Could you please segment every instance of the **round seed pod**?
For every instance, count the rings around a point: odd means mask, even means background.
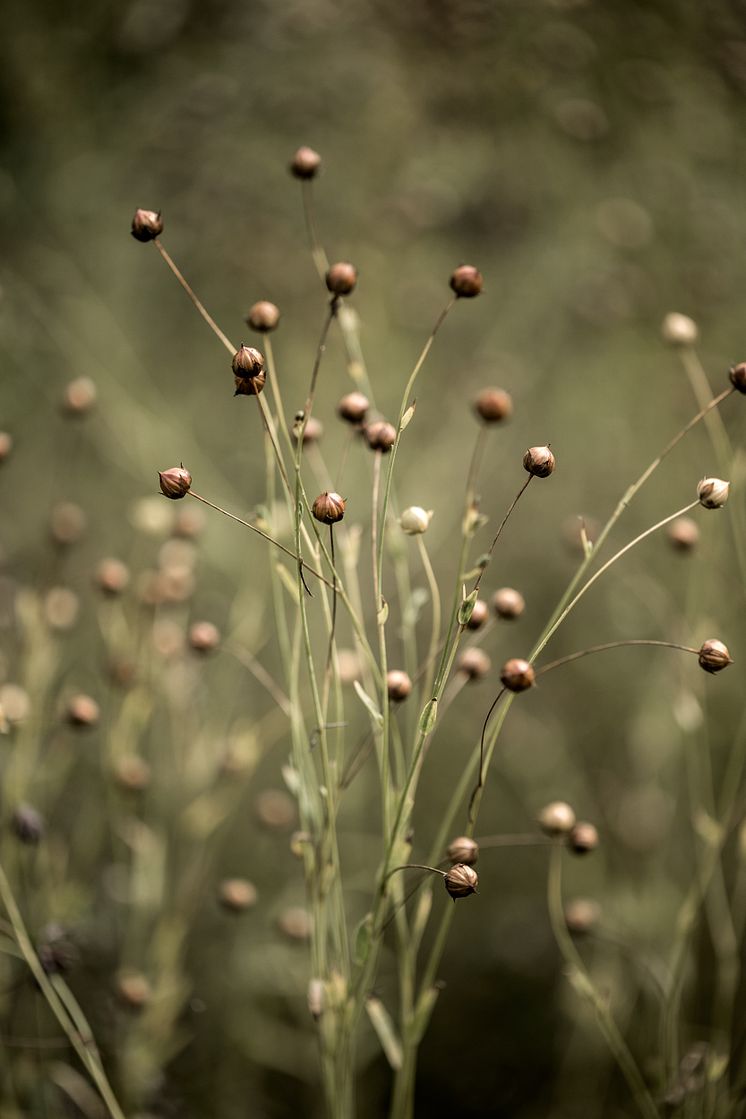
[[[52,922],[42,930],[37,947],[37,952],[41,965],[47,975],[65,974],[76,964],[79,958],[79,951],[66,929],[56,922]]]
[[[470,681],[476,681],[485,677],[491,669],[491,661],[487,654],[482,650],[476,647],[471,647],[463,650],[458,659],[456,665],[457,671],[464,673]]]
[[[486,602],[481,599],[477,599],[473,605],[472,612],[467,623],[467,628],[471,630],[479,630],[485,623],[489,616],[489,608]]]
[[[390,451],[396,441],[396,430],[392,424],[386,421],[376,421],[363,427],[363,432],[370,448],[375,451],[380,451],[385,454]]]
[[[450,277],[450,287],[458,298],[472,298],[478,296],[483,288],[483,277],[475,266],[464,264],[456,268]]]
[[[746,393],[746,362],[740,362],[729,369],[729,379],[734,388],[741,393]]]
[[[593,824],[586,822],[577,822],[571,830],[568,837],[568,846],[575,854],[582,855],[596,850],[599,844],[599,838],[597,829]]]
[[[504,390],[492,387],[488,387],[481,390],[474,401],[474,408],[476,413],[484,422],[489,424],[501,422],[510,418],[513,411],[513,404],[511,396]]]
[[[94,406],[97,394],[95,384],[89,377],[79,377],[69,382],[65,389],[63,397],[63,410],[71,416],[78,417],[87,414]]]
[[[346,502],[339,494],[335,493],[324,492],[315,499],[312,506],[312,512],[315,519],[324,524],[331,525],[342,520],[345,512]]]
[[[700,533],[697,523],[690,517],[682,516],[671,522],[667,528],[667,538],[674,549],[680,552],[689,552],[699,543]]]
[[[569,931],[577,935],[584,935],[590,932],[599,922],[601,915],[601,909],[597,902],[590,899],[578,898],[570,901],[566,904],[564,911],[565,922]]]
[[[698,484],[697,491],[697,495],[699,502],[704,508],[711,509],[717,509],[723,507],[727,501],[729,493],[730,483],[721,479],[713,478],[705,478]]]
[[[68,547],[78,542],[84,534],[87,524],[87,518],[82,508],[73,502],[58,502],[52,510],[50,521],[50,531],[53,542],[62,547]]]
[[[189,630],[188,637],[191,648],[196,652],[203,655],[216,651],[220,643],[220,632],[214,624],[208,621],[200,621],[192,624]]]
[[[474,839],[464,836],[460,836],[453,839],[450,843],[447,849],[447,857],[452,864],[462,864],[468,866],[473,866],[478,861],[479,849],[478,843]]]
[[[569,836],[576,824],[575,813],[569,804],[560,801],[556,801],[548,804],[541,810],[537,818],[541,830],[550,837]]]
[[[277,922],[279,930],[289,939],[296,941],[306,941],[310,938],[312,929],[312,918],[306,909],[302,907],[289,907],[280,914]]]
[[[237,395],[258,395],[264,385],[266,378],[264,356],[255,348],[242,344],[232,357],[232,369],[234,376]],[[253,387],[250,383],[254,381],[258,382]]]
[[[31,702],[28,692],[19,685],[11,682],[0,686],[0,722],[6,722],[13,726],[22,724],[28,717],[31,711]]]
[[[674,346],[689,346],[695,344],[698,338],[699,331],[696,322],[686,315],[676,312],[670,312],[665,316],[661,325],[661,333],[664,341]]]
[[[10,455],[13,445],[13,438],[8,432],[0,431],[0,463],[4,463]]]
[[[262,300],[252,305],[247,314],[245,321],[250,328],[259,333],[268,333],[275,330],[279,324],[280,312],[277,306],[270,301]]]
[[[556,464],[555,457],[548,446],[538,446],[527,449],[523,457],[523,465],[525,470],[534,477],[545,478],[552,474]]]
[[[159,473],[159,482],[161,493],[168,498],[175,500],[183,498],[189,492],[192,482],[192,475],[182,464],[178,467],[173,467]]]
[[[218,900],[220,904],[226,911],[234,913],[241,913],[254,906],[257,901],[257,890],[251,882],[242,878],[230,878],[222,881],[218,888]]]
[[[116,981],[116,991],[118,999],[127,1009],[135,1012],[143,1010],[152,999],[152,988],[150,982],[142,973],[132,971],[120,974]]]
[[[174,537],[187,540],[193,540],[200,536],[204,530],[205,524],[205,517],[200,509],[191,505],[187,507],[179,507],[174,518],[172,531]]]
[[[478,882],[478,876],[473,867],[464,863],[455,863],[444,876],[444,885],[449,895],[454,901],[476,893]]]
[[[409,676],[405,671],[396,669],[388,670],[387,677],[387,688],[389,699],[395,702],[401,702],[407,699],[412,690],[412,682]]]
[[[45,597],[44,604],[44,613],[46,621],[51,629],[62,631],[70,630],[74,626],[78,616],[80,603],[77,593],[66,587],[58,586],[50,588]]]
[[[142,792],[149,786],[151,778],[150,766],[142,758],[135,754],[127,754],[120,757],[114,762],[112,773],[113,778],[117,786],[124,792]]]
[[[100,716],[100,708],[94,699],[86,694],[81,693],[73,696],[68,701],[66,713],[67,722],[74,727],[85,728],[93,727],[98,723]]]
[[[303,447],[319,442],[323,435],[323,423],[314,416],[310,415],[303,431]],[[297,445],[297,437],[299,428],[295,427],[292,433],[293,440]]]
[[[494,592],[491,601],[491,605],[497,616],[505,620],[513,620],[519,617],[525,610],[525,601],[521,593],[513,588],[503,587]]]
[[[136,240],[144,243],[155,239],[162,233],[164,226],[160,211],[157,212],[143,209],[137,209],[132,220],[131,233]]]
[[[321,156],[314,150],[307,146],[302,146],[295,153],[290,164],[290,170],[292,175],[297,178],[303,180],[310,180],[315,177],[319,169],[321,162]]]
[[[341,398],[337,406],[338,415],[347,422],[354,425],[358,425],[362,424],[370,407],[370,403],[367,397],[363,393],[356,391],[347,394]]]
[[[115,558],[106,558],[98,566],[95,573],[95,583],[104,594],[111,597],[119,596],[128,586],[130,579],[129,569],[123,562]]]
[[[521,658],[512,658],[503,665],[500,676],[501,681],[505,688],[516,693],[522,692],[532,687],[535,682],[535,672],[532,665],[527,661]]]
[[[338,262],[331,265],[326,274],[325,279],[326,286],[330,293],[336,296],[347,296],[353,291],[357,283],[357,270],[350,262]]]
[[[282,789],[267,789],[258,794],[255,801],[255,809],[258,820],[265,827],[272,830],[281,830],[288,829],[296,822],[296,804],[292,797]]]
[[[11,831],[21,843],[32,846],[37,845],[45,833],[45,822],[43,816],[35,809],[29,805],[24,804],[16,808],[11,818]]]
[[[726,645],[718,639],[709,639],[704,642],[700,648],[698,655],[698,664],[708,673],[715,674],[733,663]]]
[[[417,506],[411,506],[404,510],[400,517],[399,522],[402,531],[408,535],[417,535],[422,534],[427,531],[433,515],[433,511],[429,511]]]

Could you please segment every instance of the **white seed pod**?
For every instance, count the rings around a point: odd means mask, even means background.
[[[699,334],[698,327],[695,321],[686,315],[676,312],[671,312],[665,316],[661,325],[661,333],[664,341],[675,346],[686,346],[695,344]]]
[[[711,509],[721,508],[727,501],[730,487],[730,483],[721,479],[715,478],[705,478],[698,484],[697,491],[697,495],[699,502],[704,508]]]
[[[417,506],[411,506],[403,511],[399,521],[402,531],[409,535],[414,535],[426,533],[433,515],[433,511],[429,511]]]

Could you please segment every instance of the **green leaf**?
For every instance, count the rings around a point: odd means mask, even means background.
[[[375,997],[370,997],[366,1002],[366,1009],[371,1022],[380,1042],[385,1055],[392,1069],[397,1070],[401,1068],[402,1062],[402,1047],[394,1025],[381,1000]]]
[[[354,936],[354,962],[357,967],[362,967],[365,963],[369,954],[372,940],[373,917],[373,913],[369,913],[358,923]]]
[[[404,413],[399,429],[400,434],[404,431],[411,421],[414,415],[416,407],[416,402],[415,400]]]
[[[478,596],[478,591],[474,590],[463,600],[458,615],[458,621],[460,626],[466,626],[470,620],[476,600]]]
[[[419,722],[419,732],[424,736],[430,734],[435,724],[437,718],[438,704],[437,699],[432,699],[426,705],[422,712]]]
[[[358,696],[368,711],[376,726],[383,727],[383,717],[379,709],[375,703],[365,691],[358,681],[354,681],[353,686]]]

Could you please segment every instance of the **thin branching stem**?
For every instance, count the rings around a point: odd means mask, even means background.
[[[159,239],[155,238],[153,242],[161,256],[185,292],[200,315],[231,355],[235,354],[236,349],[209,313],[197,296]]]

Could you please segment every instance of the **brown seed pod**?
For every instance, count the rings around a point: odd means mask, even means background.
[[[718,639],[709,639],[704,642],[700,648],[698,655],[698,663],[706,672],[714,674],[724,669],[733,663],[726,645]]]
[[[252,882],[242,878],[230,878],[222,881],[218,888],[218,899],[221,906],[226,910],[233,913],[241,913],[254,906],[257,901],[257,891]]]
[[[262,392],[266,382],[266,374],[262,372],[253,377],[234,377],[234,396],[244,395],[257,396]]]
[[[482,679],[488,674],[491,668],[491,661],[487,654],[479,648],[473,646],[463,650],[456,662],[456,670],[466,675],[468,680],[475,681]]]
[[[489,616],[489,608],[486,602],[482,599],[478,599],[474,602],[471,614],[467,623],[467,628],[471,630],[477,630],[481,628],[487,620]]]
[[[576,824],[575,813],[569,804],[559,801],[548,803],[541,811],[537,818],[541,830],[547,835],[552,837],[569,836]]]
[[[724,506],[727,501],[729,493],[730,483],[724,480],[716,478],[705,478],[698,484],[697,491],[697,497],[701,505],[707,509],[718,509]]]
[[[389,699],[395,702],[401,702],[407,699],[412,690],[412,682],[409,676],[405,671],[397,669],[388,670],[387,677],[387,690]]]
[[[363,433],[369,446],[372,450],[386,453],[390,451],[396,441],[396,429],[392,424],[386,421],[376,421],[367,425],[363,429]]]
[[[476,893],[478,884],[478,876],[473,867],[464,863],[455,863],[444,876],[444,885],[449,895],[454,901]]]
[[[690,517],[682,516],[671,522],[667,528],[667,538],[674,549],[681,552],[689,552],[699,543],[700,533],[697,523]]]
[[[255,809],[258,820],[265,827],[271,830],[280,830],[289,829],[296,821],[296,803],[290,795],[282,789],[268,789],[259,793],[255,801]]]
[[[199,621],[192,624],[189,630],[188,637],[191,648],[196,652],[203,655],[208,654],[216,650],[220,643],[220,632],[214,624],[208,621]]]
[[[338,415],[347,422],[356,425],[362,424],[370,407],[370,403],[367,397],[363,393],[356,391],[347,394],[341,398],[337,406]]]
[[[525,470],[534,477],[545,478],[552,474],[556,464],[555,457],[548,446],[537,446],[527,449],[523,457],[523,465]]]
[[[10,824],[12,832],[21,843],[32,846],[37,845],[43,836],[45,829],[45,822],[43,816],[35,809],[29,805],[24,804],[17,807],[12,815]]]
[[[447,857],[452,864],[462,864],[468,866],[473,866],[478,861],[479,849],[479,845],[474,839],[464,836],[460,836],[453,839],[450,843],[447,849]]]
[[[131,235],[137,240],[144,243],[155,239],[162,233],[164,226],[160,211],[157,212],[143,209],[137,209],[132,220]]]
[[[281,932],[289,939],[297,941],[306,941],[310,938],[312,929],[312,920],[308,911],[302,907],[294,906],[286,909],[278,916],[277,925]]]
[[[87,518],[82,508],[73,502],[58,502],[52,510],[50,521],[50,531],[54,543],[60,546],[69,546],[78,542],[84,534],[87,523]]]
[[[478,416],[486,423],[497,423],[509,419],[513,411],[513,404],[511,396],[504,390],[492,387],[488,387],[481,390],[474,401],[474,409]]]
[[[450,287],[458,298],[472,298],[478,296],[483,288],[483,277],[475,266],[464,264],[456,268],[450,277]]]
[[[115,558],[106,558],[98,566],[95,573],[95,583],[104,594],[113,597],[121,594],[128,586],[130,579],[129,569],[123,562]]]
[[[498,617],[507,620],[513,620],[519,617],[525,610],[525,601],[521,593],[514,588],[504,587],[495,591],[491,600],[492,607]]]
[[[599,844],[599,838],[597,829],[593,824],[586,822],[577,822],[571,830],[568,837],[568,846],[575,854],[582,855],[596,850]]]
[[[135,754],[126,754],[118,758],[113,765],[112,774],[115,784],[124,792],[142,792],[149,786],[151,778],[150,766],[142,758]]]
[[[73,726],[83,728],[93,727],[98,723],[100,715],[99,706],[93,698],[85,694],[81,693],[71,697],[67,705],[66,715],[68,723]]]
[[[350,262],[338,262],[331,265],[326,273],[325,280],[328,291],[336,296],[345,296],[351,294],[357,283],[357,270]]]
[[[243,343],[233,356],[232,361],[232,369],[235,377],[245,379],[251,379],[263,374],[265,369],[265,360],[260,351]]]
[[[189,491],[192,483],[192,475],[182,464],[178,467],[173,467],[159,473],[159,481],[161,492],[164,496],[174,500],[184,498]]]
[[[507,690],[518,693],[525,691],[535,684],[535,672],[532,665],[523,658],[511,658],[502,666],[500,677],[502,683]]]
[[[0,463],[6,461],[10,455],[13,445],[13,438],[8,432],[0,431]]]
[[[746,393],[746,362],[740,362],[729,369],[729,378],[734,388],[741,393]]]
[[[591,899],[577,898],[569,901],[566,905],[564,911],[565,922],[569,931],[577,935],[584,935],[590,932],[599,921],[601,916],[601,910],[599,904]]]
[[[346,503],[344,499],[337,493],[324,492],[315,499],[312,506],[312,512],[315,519],[324,524],[331,525],[342,520],[344,516]]]
[[[255,331],[261,333],[267,333],[276,329],[280,319],[280,311],[274,303],[262,299],[251,306],[245,320],[248,326]]]
[[[85,415],[93,408],[97,395],[95,383],[89,378],[83,376],[70,381],[66,386],[63,397],[63,410],[71,416],[77,417]]]
[[[319,442],[323,435],[324,428],[322,422],[312,415],[307,420],[303,433],[303,445],[306,446]],[[293,429],[292,436],[297,445],[297,436],[299,428],[297,426]]]
[[[127,1009],[135,1012],[143,1010],[152,999],[152,987],[147,978],[139,972],[125,972],[118,976],[116,982],[116,992],[120,1001]]]
[[[297,178],[303,180],[309,180],[314,178],[317,173],[321,163],[321,156],[314,150],[307,146],[302,146],[295,153],[290,164],[290,170],[292,175]]]

